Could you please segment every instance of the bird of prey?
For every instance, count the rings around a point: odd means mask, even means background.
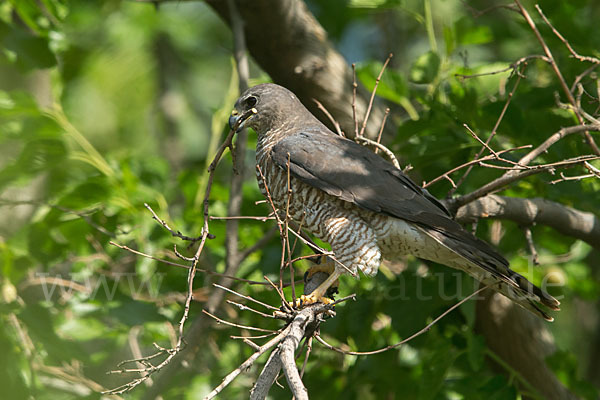
[[[259,187],[265,196],[267,188],[276,208],[282,213],[288,209],[289,216],[305,229],[330,245],[336,261],[329,277],[303,301],[307,302],[324,301],[328,289],[347,269],[355,273],[358,269],[368,276],[375,275],[383,258],[390,260],[409,254],[463,271],[537,315],[551,322],[551,318],[539,305],[558,311],[560,303],[553,297],[531,283],[526,278],[510,269],[507,260],[488,244],[461,227],[439,201],[415,183],[399,169],[367,148],[334,133],[309,112],[292,92],[281,86],[267,83],[248,88],[238,99],[229,121],[230,126],[238,125],[252,128],[257,134],[256,160],[262,174],[257,173]]]

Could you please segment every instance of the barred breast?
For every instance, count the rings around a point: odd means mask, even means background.
[[[288,181],[288,172],[280,168],[271,161],[265,149],[257,148],[257,163],[264,176],[264,181],[257,170],[257,177],[260,189],[267,197],[267,189],[280,216],[285,216],[286,210],[291,218],[305,229],[320,239],[330,244],[337,261],[342,264],[335,267],[347,273],[346,269],[354,273],[359,270],[370,276],[376,273],[381,261],[381,253],[377,243],[377,236],[367,222],[363,220],[357,212],[355,207],[348,207],[349,203],[344,202],[290,176]]]

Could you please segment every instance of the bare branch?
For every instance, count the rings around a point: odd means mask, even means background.
[[[533,241],[532,230],[531,232],[531,227],[528,226],[523,228],[524,233],[528,246],[532,258],[531,262],[532,261],[534,265],[539,265],[539,257]]]
[[[443,313],[422,329],[405,339],[395,344],[376,350],[364,352],[347,351],[329,344],[320,337],[319,335],[315,336],[317,340],[327,348],[343,354],[360,356],[363,355],[370,355],[382,353],[398,347],[410,341],[431,329],[432,326],[451,312],[470,299],[474,297],[490,286],[485,286],[480,288],[448,309]]]
[[[465,163],[458,166],[454,168],[435,178],[428,182],[423,182],[423,187],[426,188],[431,185],[443,179],[449,180],[452,185],[456,186],[453,181],[448,175],[460,170],[461,169],[474,164],[479,164],[483,161],[495,159],[493,155],[489,155]],[[530,145],[526,145],[499,151],[496,153],[499,155],[508,152],[533,147]]]
[[[570,104],[576,107],[576,101],[566,82],[549,48],[542,37],[533,20],[525,8],[521,4],[519,0],[513,0],[518,7],[521,13],[539,41],[546,55],[551,61],[550,65],[554,71],[565,94]],[[586,141],[596,155],[600,155],[600,150],[594,141],[591,135],[588,131],[584,131],[584,134]],[[579,123],[583,125],[584,122],[580,113],[576,112],[575,113],[578,119]]]
[[[547,171],[551,171],[557,167],[566,166],[580,163],[600,158],[597,156],[582,156],[571,159],[537,166],[532,169],[521,170],[517,169],[512,169],[500,177],[486,184],[472,192],[449,200],[446,202],[450,210],[456,210],[457,208],[486,195],[497,191],[516,181],[535,174]]]
[[[521,78],[521,74],[518,74],[517,79],[510,93],[508,94],[507,99],[499,116],[489,136],[485,142],[483,146],[488,146],[493,137],[496,135],[499,126],[505,114],[517,88],[518,88]],[[451,196],[466,179],[473,167],[473,165],[470,165],[465,172],[453,186],[449,192],[448,191],[448,196]],[[484,148],[482,147],[475,157],[477,160],[483,153]],[[475,137],[478,139],[476,134]]]
[[[584,212],[541,198],[526,199],[493,195],[488,195],[459,208],[456,217],[459,222],[468,223],[480,218],[495,218],[511,220],[522,226],[540,225],[546,225],[565,235],[582,240],[596,248],[600,247],[600,218],[589,212]]]
[[[279,347],[280,356],[282,367],[291,391],[296,399],[301,400],[308,400],[308,393],[302,381],[295,362],[295,351],[305,334],[306,326],[316,316],[301,312],[295,317],[293,322],[289,326],[289,330]]]
[[[363,137],[371,111],[375,97],[376,91],[382,76],[393,55],[394,54],[390,53],[387,58],[383,65],[381,70],[375,82],[374,88],[372,92],[366,112],[364,117],[362,126],[360,132],[358,136]]]
[[[340,125],[329,112],[318,100],[314,99],[313,100],[319,109],[323,112],[333,125],[335,128],[337,134],[342,137],[345,137],[345,135],[341,129]]]
[[[273,311],[280,310],[277,308],[250,297],[237,292],[231,289],[218,284],[213,284],[214,287],[218,288],[236,295],[247,300],[254,302],[268,309],[275,310]]]
[[[242,329],[257,331],[262,332],[274,333],[276,331],[268,330],[264,329],[255,327],[247,326],[242,325],[227,321],[220,318],[212,314],[205,310],[202,310],[202,312],[215,320],[219,323],[221,323],[229,326],[236,327]]]
[[[277,349],[272,352],[250,393],[250,400],[261,400],[265,399],[270,388],[271,388],[280,372],[282,365],[280,355],[280,351]]]
[[[527,165],[536,158],[543,153],[547,151],[550,147],[561,139],[570,134],[583,132],[587,130],[592,131],[600,131],[600,125],[577,125],[569,127],[562,128],[557,132],[552,135],[541,144],[519,160],[518,163],[522,165]]]
[[[538,4],[534,6],[546,24],[551,28],[553,32],[565,45],[574,58],[580,61],[585,61],[590,62],[596,64],[600,64],[600,59],[593,57],[581,56],[574,50],[570,44],[550,22],[544,14]]]
[[[218,386],[205,397],[204,400],[209,400],[214,398],[227,386],[243,371],[248,370],[260,356],[273,347],[280,343],[280,341],[284,338],[288,331],[289,326],[275,337],[262,346],[260,346],[258,350],[238,367],[225,377],[220,385]]]

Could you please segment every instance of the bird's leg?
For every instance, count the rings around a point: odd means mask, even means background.
[[[323,272],[327,274],[327,275],[331,275],[335,270],[335,264],[332,260],[325,256],[321,256],[322,260],[318,261],[307,270],[304,276],[305,283],[314,275],[319,272]]]
[[[320,302],[326,304],[331,304],[334,300],[327,296],[330,289],[337,287],[338,279],[342,272],[337,270],[333,261],[328,258],[324,264],[316,265],[310,268],[305,275],[305,287],[311,277],[317,273],[322,272],[329,274],[329,276],[316,288],[308,295],[302,295],[296,302],[297,305],[304,306]]]

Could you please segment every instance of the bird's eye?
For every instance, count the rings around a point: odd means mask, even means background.
[[[246,98],[245,103],[248,108],[254,107],[257,103],[257,98],[254,96],[248,96],[250,97]]]

